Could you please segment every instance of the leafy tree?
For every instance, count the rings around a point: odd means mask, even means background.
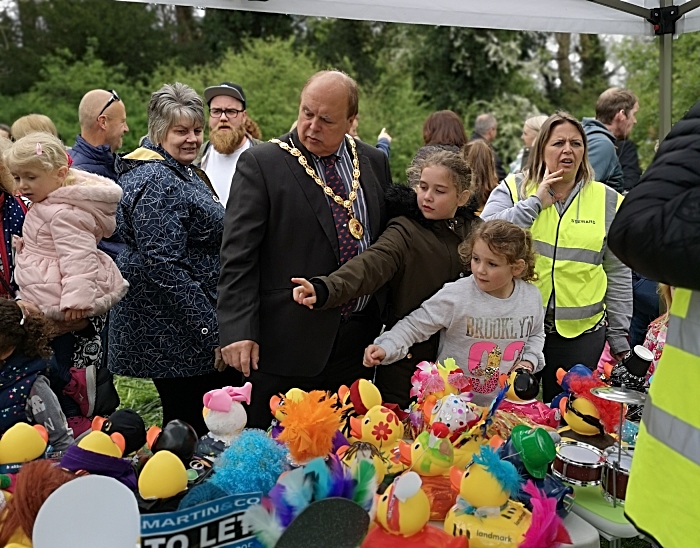
[[[109,67],[101,60],[96,58],[94,49],[90,45],[83,59],[76,59],[67,51],[44,57],[44,67],[39,72],[39,78],[32,87],[30,91],[10,97],[0,97],[0,120],[10,123],[21,116],[32,113],[41,113],[51,117],[66,145],[71,147],[75,137],[80,131],[78,120],[78,105],[85,92],[98,88],[117,90],[125,105],[127,112],[127,122],[132,130],[124,136],[124,150],[134,149],[146,123],[146,107],[148,99],[148,93],[144,86],[129,79],[123,66]]]
[[[422,92],[424,103],[435,110],[450,109],[463,114],[472,102],[480,100],[489,100],[505,92],[515,92],[522,87],[531,88],[527,75],[522,70],[525,62],[531,58],[532,52],[542,39],[537,33],[446,27],[427,27],[415,26],[411,32],[413,71],[415,85]]]
[[[113,67],[120,65],[127,76],[137,78],[150,74],[158,64],[186,53],[181,44],[174,44],[169,33],[177,27],[174,19],[164,16],[170,7],[159,7],[142,3],[118,2],[111,0],[12,0],[5,3],[5,8],[0,16],[0,23],[5,39],[0,45],[0,93],[9,95],[28,90],[34,82],[44,62],[45,55],[65,49],[78,59],[86,54],[88,47],[92,45],[95,57],[104,61],[106,65]]]
[[[658,139],[659,109],[659,47],[657,39],[627,38],[616,48],[615,53],[628,74],[625,86],[635,92],[639,99],[640,108],[636,116],[638,121],[632,132],[632,139],[637,143],[642,167],[646,167],[653,159],[655,146]],[[672,76],[673,103],[672,108],[672,122],[676,122],[699,100],[697,91],[700,86],[700,65],[697,61],[700,48],[700,33],[689,33],[680,35],[674,42],[674,60]]]
[[[293,16],[235,10],[214,9],[208,8],[202,21],[202,33],[201,42],[210,62],[226,54],[229,49],[237,52],[242,50],[251,39],[257,38],[272,39],[270,38],[287,39],[295,33],[296,21]]]

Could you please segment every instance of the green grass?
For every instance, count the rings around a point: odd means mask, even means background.
[[[132,409],[141,415],[145,423],[147,428],[154,424],[162,427],[162,412],[161,403],[157,392],[151,380],[126,377],[115,376],[114,380],[121,399],[121,407]],[[649,542],[638,539],[624,539],[622,543],[623,548],[649,548]],[[601,548],[607,548],[608,542],[601,539]]]
[[[153,425],[162,426],[162,408],[160,399],[155,387],[150,379],[142,379],[127,377],[115,376],[114,381],[121,400],[120,408],[127,408],[132,409],[140,415],[143,419],[147,429]]]

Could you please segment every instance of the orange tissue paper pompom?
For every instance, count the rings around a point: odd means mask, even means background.
[[[340,426],[340,415],[337,404],[337,398],[322,391],[312,391],[303,396],[299,401],[286,400],[284,405],[285,415],[280,424],[284,429],[277,439],[287,446],[293,459],[300,464],[317,457],[326,457],[332,450],[333,437]]]

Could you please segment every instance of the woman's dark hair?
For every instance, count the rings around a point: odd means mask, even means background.
[[[463,123],[459,116],[454,112],[450,110],[443,110],[432,113],[426,120],[423,127],[423,137],[425,145],[452,145],[461,148],[467,143],[467,137]]]
[[[35,357],[48,358],[51,354],[49,342],[53,334],[52,324],[41,314],[24,313],[16,301],[0,297],[0,352],[4,352],[13,346],[18,354],[31,358]]]
[[[479,208],[483,208],[492,192],[498,184],[498,177],[495,166],[495,156],[489,144],[480,139],[469,142],[465,147],[463,154],[472,171],[472,177],[475,199]]]
[[[492,220],[478,224],[472,231],[469,238],[459,245],[459,255],[465,265],[470,266],[474,244],[478,240],[485,242],[493,253],[505,256],[509,264],[513,265],[522,259],[525,263],[525,267],[519,278],[525,281],[535,281],[537,277],[535,270],[535,253],[533,247],[531,232],[510,222],[502,220]]]

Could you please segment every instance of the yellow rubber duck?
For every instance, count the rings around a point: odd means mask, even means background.
[[[181,460],[171,452],[164,449],[155,453],[148,461],[139,475],[138,486],[141,497],[147,500],[171,498],[185,490],[188,484],[187,470]]]
[[[381,485],[386,474],[388,463],[377,447],[369,443],[357,441],[348,446],[340,447],[336,453],[344,464],[354,471],[360,461],[365,460],[371,460],[375,467],[377,485]]]
[[[284,416],[284,401],[290,401],[297,402],[301,401],[306,394],[306,392],[297,388],[292,388],[282,397],[275,395],[270,398],[270,409],[273,416],[279,421],[283,420]]]
[[[9,464],[30,462],[42,456],[46,450],[48,439],[48,434],[43,425],[31,425],[21,422],[10,427],[0,439],[0,465]]]
[[[430,519],[430,503],[428,497],[421,488],[422,483],[419,475],[415,472],[409,471],[398,477],[379,499],[376,514],[376,521],[387,531],[397,535],[410,536],[419,532]]]
[[[97,430],[93,430],[78,443],[78,447],[88,451],[112,457],[122,458],[125,446],[125,441],[121,433],[116,432],[109,435],[103,432]]]
[[[457,502],[447,514],[444,525],[445,531],[454,536],[468,536],[470,548],[486,548],[494,546],[494,541],[499,541],[498,548],[516,548],[524,538],[530,526],[532,518],[530,512],[521,504],[509,499],[511,493],[517,491],[520,487],[521,479],[511,462],[500,460],[496,452],[488,447],[482,447],[478,455],[474,456],[474,463],[465,470],[453,466],[450,475],[453,487],[460,492]]]
[[[381,405],[374,405],[366,414],[362,419],[355,417],[350,417],[351,436],[360,441],[370,443],[379,449],[383,452],[389,451],[397,446],[403,435],[404,431],[403,426],[394,412],[387,408]]]
[[[338,397],[342,407],[341,415],[342,419],[342,426],[341,431],[351,443],[358,441],[351,433],[350,419],[352,417],[362,420],[370,408],[382,405],[382,397],[378,388],[372,383],[365,379],[357,379],[349,388],[343,384],[338,391]]]
[[[454,448],[448,438],[450,431],[444,423],[434,423],[430,432],[424,431],[410,444],[403,441],[399,442],[400,461],[422,476],[446,476],[450,474],[450,469],[454,462]]]

